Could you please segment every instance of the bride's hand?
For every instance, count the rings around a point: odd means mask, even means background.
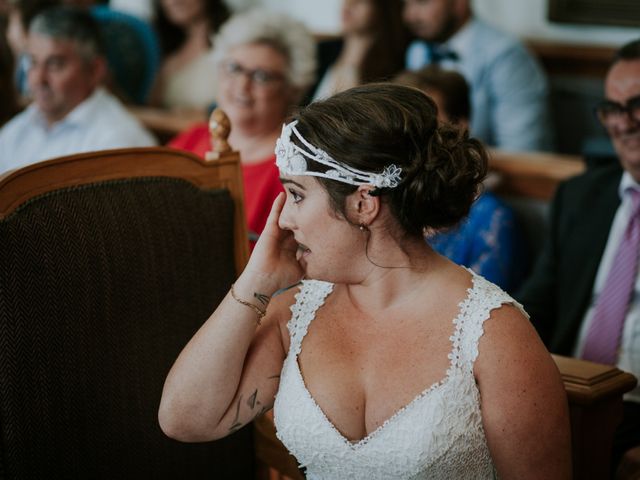
[[[259,282],[263,288],[269,289],[269,295],[280,289],[296,283],[302,278],[304,273],[296,257],[298,245],[291,231],[281,229],[277,223],[285,203],[286,197],[284,193],[280,193],[274,202],[264,229],[255,246],[248,264],[241,277],[252,277],[254,282]]]

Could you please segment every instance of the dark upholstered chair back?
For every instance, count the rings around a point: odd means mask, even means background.
[[[102,479],[253,478],[252,430],[246,428],[221,441],[202,444],[184,444],[165,438],[157,423],[157,410],[165,377],[178,353],[223,297],[236,276],[234,221],[238,223],[234,194],[227,188],[204,189],[187,180],[153,170],[153,159],[171,163],[172,154],[177,162],[210,176],[217,166],[206,166],[194,158],[164,149],[132,149],[115,152],[115,173],[109,169],[110,158],[81,155],[29,167],[0,182],[0,211],[4,191],[15,189],[16,181],[36,190],[25,178],[45,177],[53,183],[65,183],[63,171],[89,167],[104,168],[110,178],[61,186],[31,196],[0,218],[0,477],[10,479],[45,478]],[[117,173],[127,163],[140,167],[146,163],[148,170],[128,177]]]

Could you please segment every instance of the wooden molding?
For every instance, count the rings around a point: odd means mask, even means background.
[[[548,40],[534,39],[526,39],[525,44],[540,61],[548,75],[565,75],[604,78],[616,51],[618,46],[581,45]]]
[[[206,122],[207,118],[204,112],[185,112],[149,107],[128,105],[127,108],[147,129],[154,133],[161,143],[165,143],[179,133],[185,131],[196,124]]]
[[[528,197],[547,201],[551,200],[559,183],[573,176],[580,174],[585,170],[585,166],[580,156],[546,153],[532,153],[500,151],[494,149],[489,152],[489,170],[498,174],[498,183],[494,190],[498,193],[509,196]]]
[[[637,380],[634,376],[615,367],[563,356],[553,355],[554,360],[561,374],[570,403],[580,405],[591,405],[613,397],[619,396],[633,389],[637,385]]]

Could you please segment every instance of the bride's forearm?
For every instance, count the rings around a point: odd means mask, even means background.
[[[258,325],[269,301],[271,285],[259,278],[248,279],[240,277],[237,282],[232,296],[231,290],[216,310],[181,352],[166,379],[159,411],[159,421],[164,432],[171,437],[187,441],[198,441],[210,439],[219,428],[220,422],[231,407],[243,377],[252,376],[258,381],[263,374],[273,376],[274,372],[266,370],[271,362],[255,366],[248,370],[244,368],[247,355],[258,328],[272,328],[267,318],[262,327]],[[272,345],[266,351],[273,351]]]

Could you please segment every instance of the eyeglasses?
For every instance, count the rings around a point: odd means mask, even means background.
[[[222,64],[222,71],[228,76],[232,78],[238,78],[242,76],[246,76],[256,85],[264,87],[274,85],[279,82],[284,80],[285,76],[283,74],[276,72],[272,72],[262,69],[248,69],[236,62],[232,61],[229,61]]]
[[[640,122],[640,94],[627,100],[625,105],[609,100],[604,100],[596,107],[595,111],[601,123],[606,127],[612,126],[626,116],[633,120],[633,121]]]

